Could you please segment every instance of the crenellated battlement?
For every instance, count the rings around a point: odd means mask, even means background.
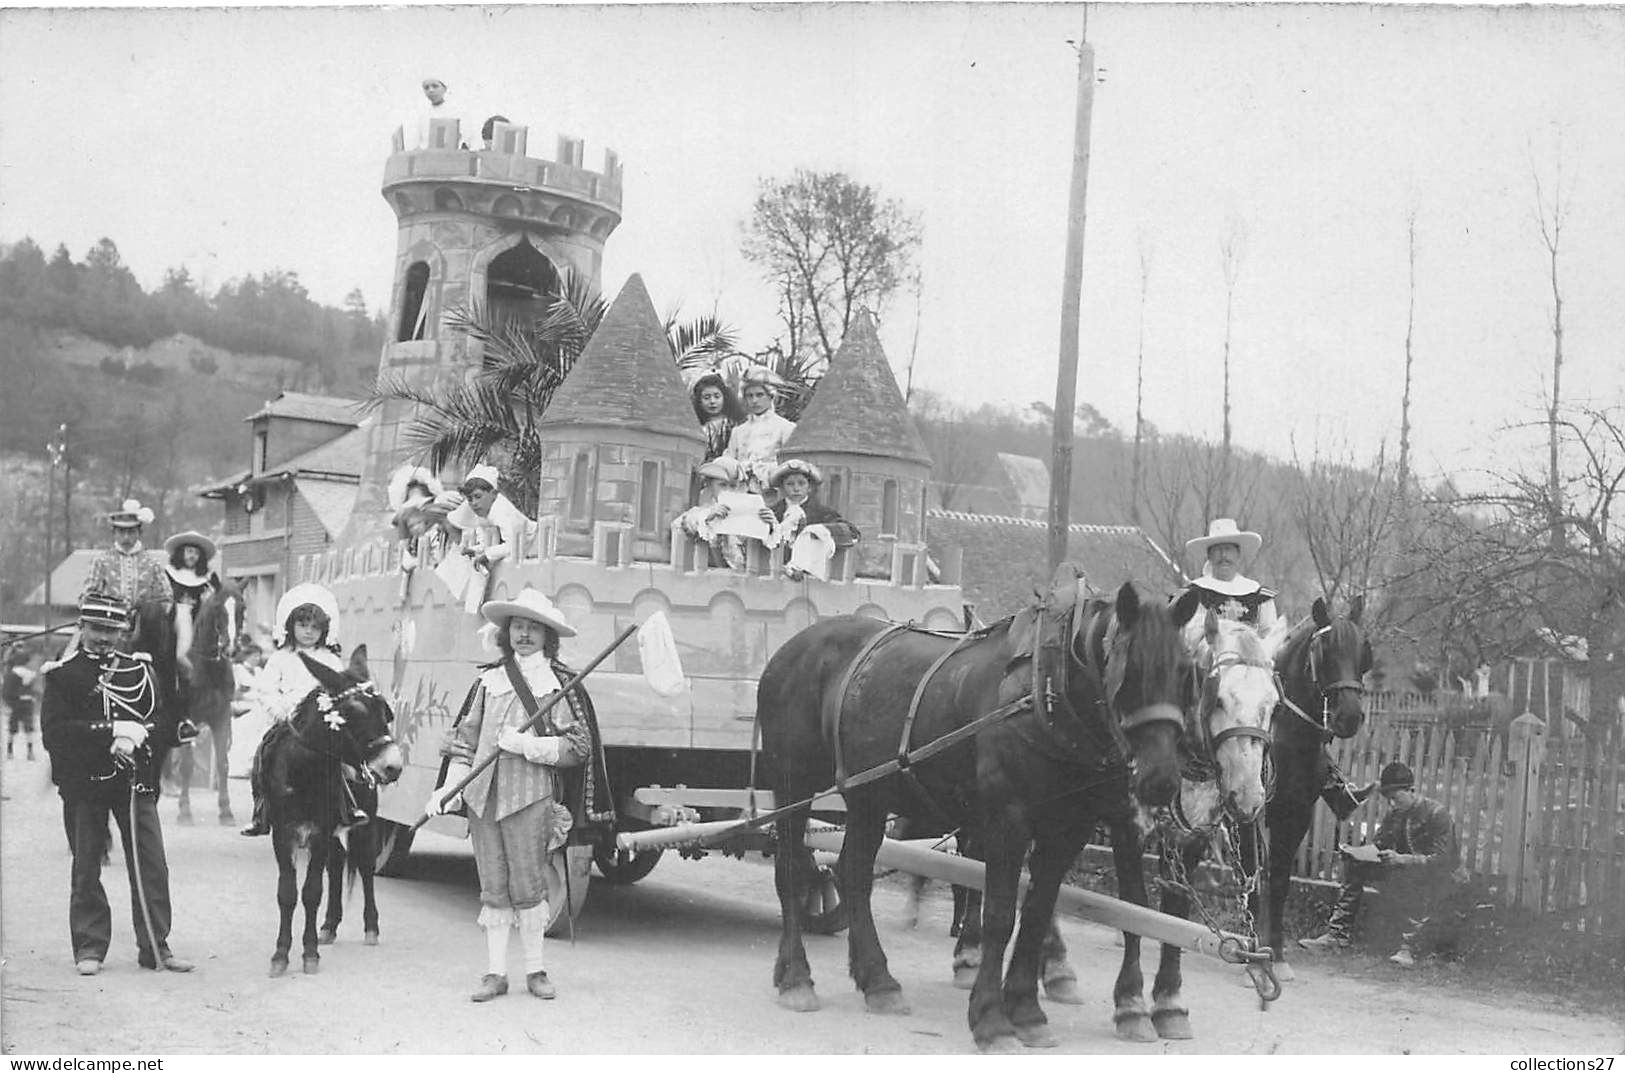
[[[619,221],[624,166],[613,149],[605,149],[601,171],[586,169],[584,140],[560,134],[552,160],[528,155],[529,128],[523,124],[495,123],[490,149],[460,149],[465,142],[480,140],[478,131],[464,133],[457,118],[429,120],[429,148],[406,149],[407,131],[398,126],[392,137],[392,151],[384,167],[383,192],[401,216],[420,211],[483,211],[491,214],[543,219],[572,226],[558,216],[566,201],[585,202],[608,213],[600,225],[605,234]],[[409,189],[431,187],[424,196],[415,196]]]

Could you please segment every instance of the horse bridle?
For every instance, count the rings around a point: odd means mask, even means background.
[[[1283,705],[1326,736],[1333,735],[1330,725],[1331,699],[1334,694],[1341,691],[1353,691],[1362,696],[1367,692],[1362,680],[1356,679],[1339,679],[1323,685],[1320,680],[1320,651],[1325,638],[1331,634],[1333,624],[1329,623],[1316,629],[1309,639],[1306,656],[1311,684],[1315,686],[1321,698],[1320,715],[1318,721],[1309,715],[1291,699],[1277,673],[1277,687]]]
[[[1218,707],[1218,687],[1220,672],[1225,668],[1235,666],[1252,667],[1266,670],[1277,680],[1277,696],[1283,696],[1273,663],[1265,660],[1248,658],[1238,653],[1227,652],[1215,655],[1204,679],[1198,719],[1201,736],[1210,757],[1216,757],[1217,747],[1234,738],[1249,738],[1260,741],[1267,747],[1271,741],[1271,732],[1263,727],[1244,725],[1228,727],[1217,734],[1211,732],[1211,715]]]
[[[345,702],[356,697],[381,697],[373,682],[369,680],[355,683],[336,693],[331,692],[324,686],[318,685],[300,702],[301,706],[313,696],[319,695],[328,699],[330,704],[323,706],[319,698],[316,703],[317,715],[327,728],[329,734],[338,734],[348,720],[341,710]],[[376,756],[395,741],[388,732],[366,743],[364,752],[367,757]],[[353,767],[341,755],[301,742],[304,748],[333,760],[345,768]],[[376,783],[376,777],[364,761],[355,768],[357,777],[369,784]]]
[[[1165,714],[1154,706],[1147,706],[1140,711],[1126,716],[1119,714],[1116,700],[1123,687],[1127,666],[1128,637],[1122,635],[1115,614],[1103,631],[1101,641],[1102,665],[1096,672],[1102,684],[1103,698],[1100,703],[1105,706],[1108,714],[1107,724],[1127,755],[1127,736],[1129,732],[1154,723],[1171,723],[1183,734],[1185,730],[1184,714]],[[1076,639],[1082,632],[1088,632],[1081,622],[1084,608],[1080,605],[1073,608],[1074,623],[1070,633],[1073,639],[1068,655],[1093,671],[1092,661],[1087,658],[1088,648],[1083,655],[1077,651]],[[1103,607],[1093,614],[1098,615],[1106,613]],[[1121,648],[1123,658],[1114,660]]]

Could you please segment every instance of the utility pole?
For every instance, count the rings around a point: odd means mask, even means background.
[[[73,550],[71,505],[72,473],[71,454],[69,450],[69,425],[65,421],[59,424],[58,437],[64,472],[63,486],[64,510],[64,555],[71,555]]]
[[[1086,214],[1086,198],[1094,85],[1096,76],[1093,47],[1087,42],[1087,6],[1085,10],[1080,40],[1075,131],[1064,272],[1058,369],[1055,402],[1050,497],[1049,540],[1049,563],[1051,575],[1067,556],[1070,489],[1072,477],[1073,429],[1080,329],[1081,290]]]
[[[54,537],[54,508],[56,477],[57,468],[63,459],[64,446],[60,437],[62,425],[59,429],[59,437],[46,445],[50,466],[48,474],[48,501],[46,515],[45,556],[45,580],[44,584],[45,612],[47,622],[55,614],[52,597],[52,576],[54,565],[53,549]]]

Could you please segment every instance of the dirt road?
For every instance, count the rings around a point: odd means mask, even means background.
[[[763,860],[665,858],[649,878],[629,888],[595,882],[576,939],[550,942],[547,963],[560,997],[544,1004],[520,992],[479,1007],[465,997],[484,969],[472,858],[464,842],[423,835],[406,877],[380,881],[382,944],[361,945],[357,902],[314,977],[293,971],[281,980],[266,976],[276,928],[275,868],[266,839],[241,839],[231,827],[176,825],[174,799],[161,803],[173,879],[175,951],[199,963],[190,975],[151,973],[136,968],[124,866],[117,850],[103,878],[116,914],[113,946],[102,975],[83,979],[73,972],[66,922],[69,864],[56,796],[43,785],[42,765],[14,760],[0,774],[0,894],[3,898],[0,1038],[7,1053],[780,1053],[971,1053],[965,994],[949,983],[948,899],[936,889],[916,930],[904,928],[902,892],[883,884],[876,908],[893,971],[903,983],[914,1012],[904,1017],[868,1016],[845,974],[845,937],[811,937],[809,952],[825,1009],[813,1014],[793,1014],[776,1006],[770,980],[778,928],[770,865]],[[1089,1001],[1084,1007],[1046,1006],[1064,1053],[1620,1053],[1625,1033],[1609,1018],[1481,998],[1394,970],[1375,979],[1341,975],[1335,966],[1304,960],[1284,996],[1264,1013],[1230,967],[1188,956],[1185,986],[1197,1040],[1132,1046],[1111,1033],[1109,991],[1120,954],[1112,931],[1070,919],[1062,924]],[[238,813],[246,816],[246,785],[232,782]]]

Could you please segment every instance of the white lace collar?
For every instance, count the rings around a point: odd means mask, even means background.
[[[1239,574],[1229,581],[1223,581],[1205,573],[1193,580],[1192,584],[1196,586],[1218,594],[1232,596],[1247,596],[1258,592],[1262,587],[1260,582]]]
[[[548,657],[541,651],[526,657],[517,658],[517,663],[521,674],[538,701],[558,688],[559,683],[550,665]],[[504,666],[500,664],[481,673],[481,682],[489,696],[503,696],[514,692],[514,687]]]

